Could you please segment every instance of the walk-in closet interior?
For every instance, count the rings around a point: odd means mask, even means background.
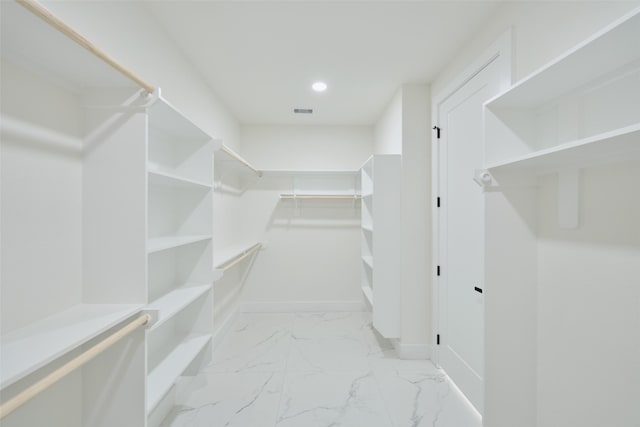
[[[219,1],[60,1],[8,0],[0,1],[0,427],[424,427],[640,427],[640,1]]]

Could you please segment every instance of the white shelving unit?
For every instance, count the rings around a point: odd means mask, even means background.
[[[211,344],[211,335],[203,335],[186,339],[173,349],[149,374],[147,386],[148,387],[147,404],[149,408],[155,408],[174,385],[175,380],[186,372],[189,366],[203,350],[207,346]]]
[[[3,2],[0,25],[2,80],[0,85],[2,142],[0,149],[2,202],[0,215],[2,264],[0,292],[0,393],[4,402],[21,392],[108,335],[140,312],[145,304],[145,182],[144,133],[138,130],[144,118],[128,109],[144,103],[139,89],[123,76],[15,2]],[[124,426],[145,426],[145,331],[140,328],[2,420],[2,427],[27,426],[75,427],[117,425]],[[120,110],[119,120],[111,121],[113,113],[85,107],[99,99]]]
[[[360,192],[362,196],[361,211],[361,225],[362,231],[361,242],[362,263],[361,286],[364,297],[372,309],[373,325],[380,334],[387,338],[398,338],[400,334],[400,274],[400,209],[401,156],[397,155],[374,155],[361,167]]]
[[[147,243],[148,261],[148,309],[157,311],[158,320],[148,331],[148,344],[150,351],[148,363],[147,402],[148,425],[153,426],[161,422],[173,406],[173,395],[170,391],[177,380],[196,359],[203,365],[211,358],[210,334],[213,323],[213,269],[212,262],[213,156],[214,148],[219,142],[200,129],[161,97],[148,109],[148,159],[147,163],[148,183]],[[187,372],[195,375],[197,369]]]
[[[640,245],[636,214],[640,205],[637,188],[640,164],[640,10],[634,11],[485,104],[485,161],[492,178],[486,193],[487,214],[485,259],[486,275],[485,318],[485,424],[498,426],[575,425],[633,425],[640,422],[634,397],[640,394],[637,345],[632,338],[640,333],[640,324],[629,320],[637,315],[637,306],[626,302],[640,298],[637,278],[640,273],[637,249]],[[599,390],[616,389],[618,398],[614,410],[602,401]],[[608,366],[606,376],[584,376],[584,372],[604,359]]]

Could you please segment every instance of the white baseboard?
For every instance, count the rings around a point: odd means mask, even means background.
[[[403,344],[398,340],[392,340],[393,345],[399,358],[401,359],[414,360],[418,360],[431,359],[432,351],[432,346],[428,344]]]
[[[367,311],[363,301],[361,300],[356,300],[352,301],[292,301],[280,302],[276,301],[272,302],[242,302],[238,310],[245,313],[276,313],[281,312],[285,313],[294,312],[332,312]]]

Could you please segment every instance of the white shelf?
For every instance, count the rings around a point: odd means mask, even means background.
[[[634,61],[640,59],[640,49],[638,49],[638,40],[640,40],[640,14],[637,10],[613,23],[603,30],[585,41],[533,74],[523,79],[506,92],[490,100],[486,105],[490,108],[529,108],[541,105],[576,89],[602,76],[621,68]]]
[[[361,227],[364,230],[371,233],[373,232],[373,226],[368,224],[362,224]]]
[[[214,251],[214,269],[218,269],[229,262],[245,253],[254,246],[261,243],[257,241],[230,246],[220,250]]]
[[[563,144],[547,149],[528,154],[511,160],[488,165],[486,169],[495,170],[519,170],[534,173],[543,173],[569,166],[588,166],[609,161],[640,159],[640,123],[624,128],[568,143]]]
[[[79,304],[28,326],[9,333],[1,338],[0,363],[0,389],[16,382],[59,357],[85,343],[141,311],[142,305],[81,304]]]
[[[373,307],[373,292],[370,286],[362,286],[361,289],[366,300],[370,306],[371,307]]]
[[[211,341],[211,335],[205,335],[188,338],[176,347],[153,371],[149,373],[147,383],[147,413],[150,413],[160,401],[165,394],[169,391],[179,376],[181,376],[202,350]]]
[[[184,286],[174,290],[157,299],[148,305],[148,309],[158,311],[158,319],[148,331],[152,331],[174,316],[203,295],[212,289],[212,285],[193,285],[187,284]]]
[[[147,253],[152,253],[174,248],[211,239],[211,235],[193,235],[191,236],[173,236],[157,237],[148,239],[147,248]]]
[[[307,175],[316,176],[334,176],[338,175],[357,176],[360,172],[357,170],[284,170],[273,169],[269,170],[261,170],[264,176],[309,176]]]
[[[363,262],[372,269],[374,268],[374,263],[373,258],[374,257],[370,256],[363,255],[362,258]]]
[[[211,189],[213,185],[207,183],[194,180],[183,177],[170,173],[153,170],[148,170],[149,180],[149,184],[155,186],[159,186],[175,188],[192,188]]]

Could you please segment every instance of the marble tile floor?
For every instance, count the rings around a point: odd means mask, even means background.
[[[390,342],[375,334],[371,324],[371,312],[331,312],[327,313],[245,313],[240,315],[214,354],[214,361],[196,377],[186,377],[178,386],[176,407],[163,423],[163,427],[481,427],[481,421],[475,412],[469,408],[445,374],[429,361],[399,360]]]

